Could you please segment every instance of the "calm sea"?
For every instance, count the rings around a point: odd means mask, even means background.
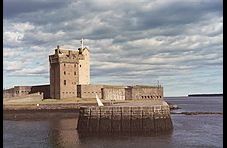
[[[47,148],[51,147],[64,148],[126,148],[148,148],[152,147],[157,148],[181,148],[208,147],[212,148],[219,147],[223,147],[223,115],[216,114],[208,115],[193,115],[173,114],[171,115],[174,126],[174,130],[171,134],[154,136],[150,137],[138,136],[95,137],[80,138],[76,129],[78,117],[78,113],[69,113],[64,112],[60,113],[26,113],[21,116],[27,116],[27,119],[21,118],[22,119],[13,120],[5,116],[3,122],[3,146],[6,148]],[[179,97],[177,98],[166,98],[166,100],[177,105],[183,109],[177,111],[198,111],[223,112],[223,97]]]

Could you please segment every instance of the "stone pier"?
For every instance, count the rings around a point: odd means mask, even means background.
[[[169,106],[159,105],[155,105],[153,106],[101,106],[103,107],[94,106],[80,107],[79,119],[77,128],[80,135],[114,135],[118,134],[123,135],[152,135],[163,132],[168,132],[172,131],[173,127],[172,122],[170,115],[170,111]]]

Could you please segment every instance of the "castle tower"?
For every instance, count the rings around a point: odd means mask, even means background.
[[[80,84],[89,84],[90,82],[90,65],[89,61],[90,59],[89,50],[87,47],[79,48],[78,51],[61,49],[58,45],[56,50],[55,48],[55,54],[49,56],[50,68],[50,94],[51,98],[56,99],[69,98],[73,98],[77,97],[77,85]]]
[[[83,58],[79,58],[79,63],[78,67],[79,75],[79,80],[78,84],[90,84],[90,55],[89,50],[85,47],[82,52],[83,54],[82,53],[83,57],[82,55]],[[80,57],[80,54],[79,55]]]

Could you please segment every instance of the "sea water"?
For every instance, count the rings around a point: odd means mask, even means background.
[[[3,120],[3,147],[8,148],[47,148],[51,147],[78,148],[120,148],[118,147],[127,148],[147,148],[154,147],[171,148],[208,147],[213,148],[223,147],[223,115],[217,114],[183,115],[185,114],[171,114],[174,128],[173,133],[154,136],[125,136],[103,137],[80,137],[76,129],[78,117],[78,113],[69,113],[65,112],[47,113],[42,113],[24,113],[25,118],[14,119],[8,118],[5,116]],[[170,98],[164,98],[169,102],[178,105],[181,109],[178,111],[191,112],[195,111],[204,112],[223,112],[223,97],[172,97]]]

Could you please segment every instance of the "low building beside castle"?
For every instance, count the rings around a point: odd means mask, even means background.
[[[159,85],[157,86],[144,86],[140,85],[130,86],[124,86],[122,85],[118,86],[112,85],[108,85],[90,84],[90,52],[88,48],[83,46],[83,39],[82,44],[78,50],[73,50],[61,49],[58,45],[53,55],[49,55],[50,75],[50,85],[25,86],[16,86],[13,88],[7,89],[3,91],[3,98],[9,98],[19,96],[26,96],[26,95],[39,92],[43,94],[43,99],[50,98],[54,99],[75,98],[96,98],[96,94],[100,98],[106,100],[120,100],[143,99],[148,99],[152,100],[159,99],[163,99],[163,87]]]
[[[27,96],[31,94],[37,93],[39,92],[41,96],[41,92],[43,94],[43,98],[50,98],[50,85],[36,85],[34,86],[14,86],[14,87],[9,89],[3,90],[3,98],[9,98],[20,97]]]

